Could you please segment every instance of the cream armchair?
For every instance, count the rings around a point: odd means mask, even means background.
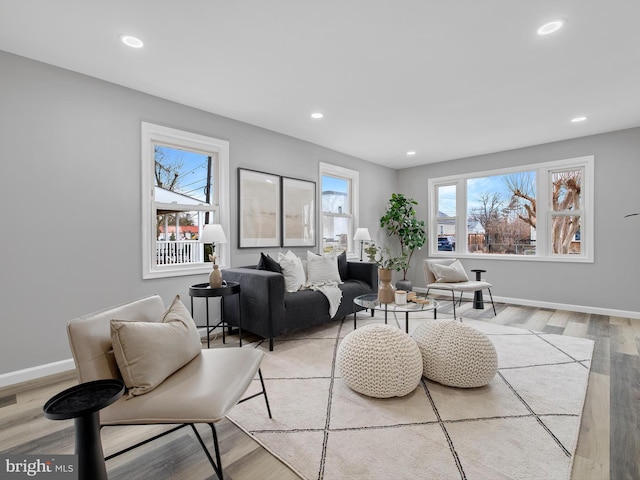
[[[260,367],[263,355],[261,351],[250,348],[221,348],[197,350],[193,358],[146,393],[124,396],[100,412],[101,426],[120,425],[177,424],[175,428],[107,457],[109,459],[185,426],[191,426],[218,477],[222,480],[223,476],[216,430],[214,424],[223,418],[238,403],[263,394],[270,419],[271,413]],[[68,336],[76,367],[79,382],[123,377],[117,363],[112,342],[111,319],[141,322],[160,322],[166,310],[162,300],[157,294],[71,320],[67,325]],[[205,423],[211,426],[216,460],[213,459],[194,425],[197,423]],[[262,391],[247,398],[242,398],[257,374],[262,386]]]
[[[427,296],[430,289],[436,289],[450,291],[452,296],[453,310],[454,320],[456,317],[456,307],[455,292],[460,292],[460,304],[463,292],[471,292],[487,290],[490,297],[494,313],[496,316],[496,311],[491,292],[492,284],[484,281],[470,280],[458,259],[424,259],[423,264],[424,272],[427,285]]]

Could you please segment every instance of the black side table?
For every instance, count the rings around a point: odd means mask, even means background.
[[[117,400],[124,393],[125,387],[123,380],[113,379],[105,379],[83,383],[72,387],[56,395],[47,401],[43,408],[45,417],[54,420],[74,419],[75,425],[75,452],[78,456],[79,480],[108,480],[100,435],[100,428],[99,411]]]
[[[474,294],[473,309],[484,309],[482,290],[475,290]],[[486,272],[486,270],[480,269],[472,269],[471,271],[476,273],[476,281],[481,281],[481,274]]]
[[[238,294],[239,322],[238,328],[239,332],[239,346],[242,346],[241,311],[240,284],[237,282],[228,281],[220,287],[214,288],[210,287],[209,283],[204,283],[193,285],[189,288],[189,294],[191,298],[191,313],[193,317],[193,297],[206,297],[206,318],[207,340],[207,348],[210,348],[210,342],[209,333],[222,324],[223,343],[226,343],[225,334],[224,307],[224,297]],[[210,325],[209,314],[209,297],[221,297],[221,320],[215,325]],[[204,326],[198,326],[200,329]]]

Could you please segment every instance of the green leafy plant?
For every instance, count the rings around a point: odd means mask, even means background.
[[[389,236],[394,236],[398,238],[400,244],[401,256],[396,258],[404,259],[396,270],[403,272],[403,280],[406,280],[407,273],[412,255],[416,249],[420,249],[426,242],[425,222],[416,218],[416,213],[414,207],[418,203],[412,198],[408,198],[401,194],[393,193],[388,203],[387,209],[385,213],[380,219],[380,227],[385,228]]]
[[[377,264],[379,268],[400,271],[407,260],[404,256],[396,257],[392,256],[390,250],[386,247],[380,247],[374,244],[376,243],[371,243],[365,250],[368,256],[368,260]]]

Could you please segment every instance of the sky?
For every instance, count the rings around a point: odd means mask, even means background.
[[[177,192],[203,201],[205,200],[204,189],[206,182],[208,155],[163,146],[159,147],[165,154],[163,162],[164,165],[182,163],[178,184],[179,188],[174,189]]]
[[[506,206],[511,197],[511,193],[506,183],[506,178],[510,175],[495,175],[495,176],[472,178],[467,180],[467,197],[468,211],[481,206],[480,198],[483,193],[492,193],[496,192],[500,194]],[[456,203],[455,194],[455,186],[439,187],[439,211],[453,217],[456,213],[455,208]]]

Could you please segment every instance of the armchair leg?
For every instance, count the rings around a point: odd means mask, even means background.
[[[456,304],[455,293],[452,289],[451,291],[452,295],[452,299],[453,309],[454,320],[457,319],[456,312]]]
[[[223,480],[223,474],[219,449],[217,434],[215,427],[213,423],[209,423],[210,428],[211,426],[214,447],[215,451],[216,458],[215,462],[196,428],[194,424],[190,424],[200,444],[212,466],[216,474],[220,480]]]
[[[268,412],[269,417],[271,420],[272,416],[269,403],[267,394],[261,371],[261,369],[258,369],[259,376],[262,388],[262,392],[264,396],[266,405]]]
[[[494,317],[495,316],[497,315],[494,302],[492,296],[490,288],[487,288],[487,289],[489,293],[493,309],[494,313]]]

